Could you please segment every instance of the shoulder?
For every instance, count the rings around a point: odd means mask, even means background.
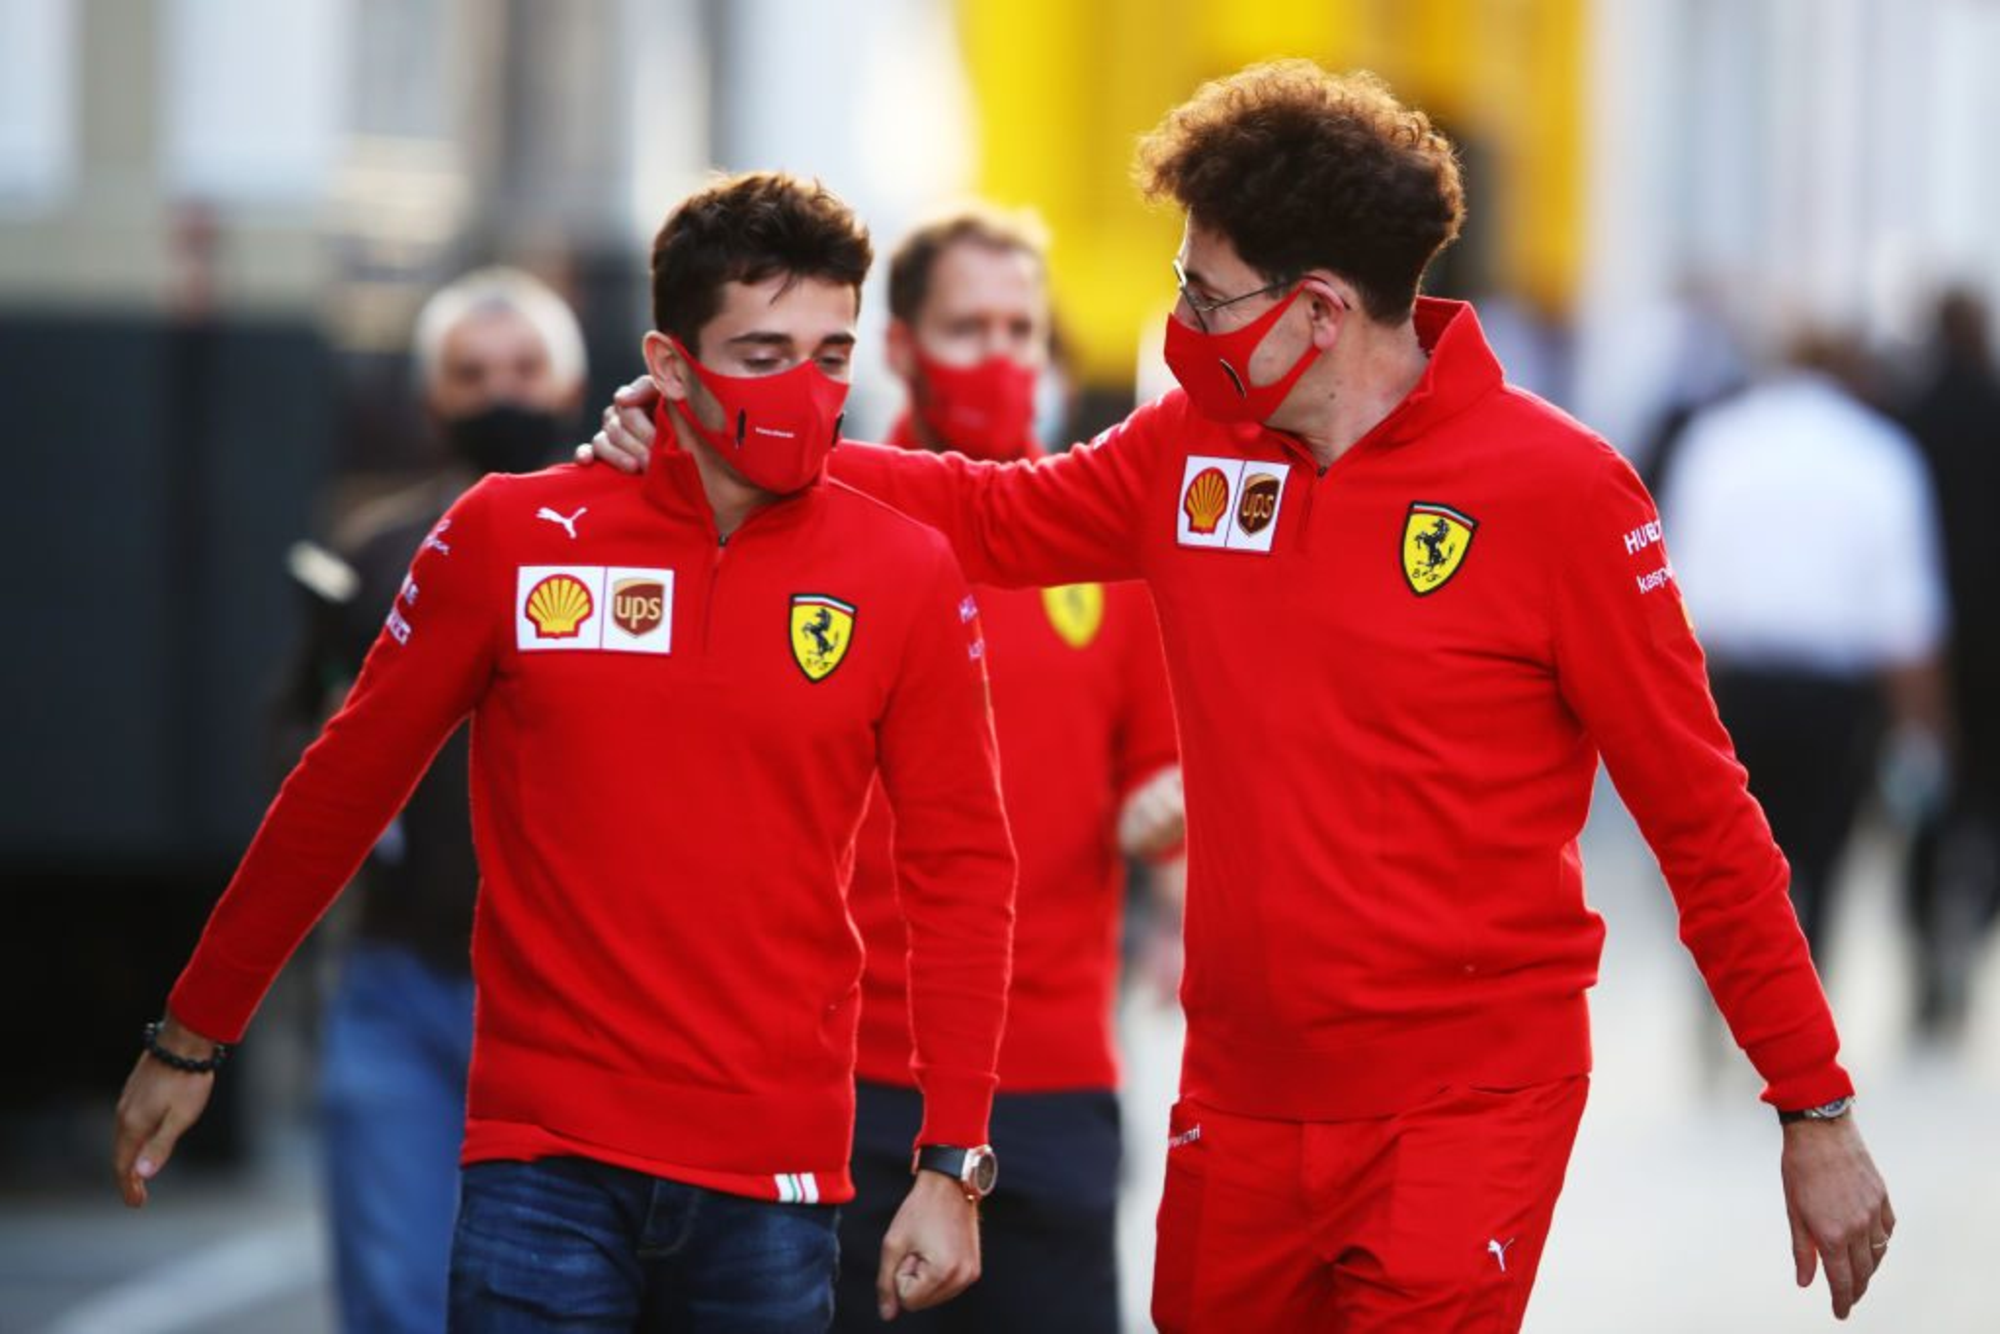
[[[886,564],[914,560],[937,561],[940,557],[956,566],[947,541],[937,530],[878,499],[834,478],[824,480],[821,501],[827,522],[839,532],[866,538],[870,549]]]
[[[1210,420],[1196,413],[1183,390],[1176,386],[1154,399],[1140,404],[1122,420],[1101,431],[1077,448],[1094,449],[1112,446],[1143,449],[1165,442],[1185,440],[1197,435],[1221,438],[1235,434],[1230,426]]]
[[[642,478],[604,465],[583,466],[575,463],[564,463],[536,472],[519,474],[489,473],[472,491],[482,493],[486,505],[533,506],[579,503],[637,492]]]
[[[1526,390],[1512,385],[1502,385],[1466,414],[1474,434],[1489,443],[1499,455],[1497,462],[1515,473],[1533,491],[1559,503],[1576,503],[1608,480],[1637,482],[1636,474],[1622,454],[1598,432],[1555,405]]]
[[[563,535],[549,525],[572,526],[586,512],[603,517],[605,508],[619,505],[638,495],[642,478],[600,465],[563,464],[537,472],[522,474],[489,474],[465,494],[451,514],[462,521],[471,518],[501,535],[543,535],[543,529]]]

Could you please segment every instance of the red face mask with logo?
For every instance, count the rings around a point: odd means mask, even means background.
[[[915,357],[922,381],[915,410],[944,446],[974,458],[1004,461],[1022,457],[1030,441],[1035,405],[1037,371],[999,353],[967,367],[944,364],[918,350]]]
[[[715,430],[702,423],[687,399],[672,400],[682,419],[747,483],[777,494],[792,494],[818,482],[827,456],[836,444],[849,385],[830,377],[811,358],[781,373],[765,376],[726,376],[704,367],[678,339],[670,337],[673,347],[722,409],[724,426]]]
[[[1216,422],[1264,421],[1274,413],[1297,382],[1319,356],[1319,347],[1311,344],[1279,379],[1266,385],[1251,384],[1248,366],[1259,344],[1302,293],[1298,287],[1251,323],[1228,333],[1205,333],[1169,313],[1164,348],[1166,363],[1198,411]]]

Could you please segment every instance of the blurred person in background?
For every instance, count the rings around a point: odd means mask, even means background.
[[[443,1329],[473,1026],[470,944],[478,878],[468,793],[468,730],[454,730],[362,870],[347,944],[326,1013],[319,1077],[327,1191],[340,1322],[350,1334],[430,1334]],[[416,387],[431,427],[446,447],[447,463],[436,475],[362,507],[339,532],[334,553],[305,545],[293,551],[292,571],[311,597],[307,632],[283,703],[287,730],[309,740],[349,691],[422,542],[464,490],[488,473],[528,472],[548,465],[580,403],[586,371],[584,341],[573,312],[553,290],[523,271],[492,267],[466,274],[430,296],[416,319],[412,345]]]
[[[1652,404],[1636,447],[1630,452],[1645,484],[1654,495],[1664,495],[1675,458],[1689,423],[1704,409],[1740,390],[1749,382],[1750,363],[1726,297],[1727,289],[1719,278],[1690,271],[1666,301],[1635,316],[1633,335],[1643,346],[1652,346],[1658,364],[1655,382],[1647,386]]]
[[[1179,851],[1184,828],[1173,718],[1156,619],[1142,585],[1087,583],[1041,590],[975,586],[984,633],[1006,807],[1020,865],[1013,968],[991,1140],[1008,1173],[981,1210],[982,1281],[958,1300],[914,1317],[913,1329],[947,1331],[1114,1331],[1120,1328],[1115,1219],[1122,1149],[1112,1022],[1127,855],[1154,860]],[[909,234],[890,259],[888,361],[910,396],[888,439],[894,446],[1005,461],[1043,456],[1032,429],[1037,386],[1049,358],[1050,311],[1044,238],[1034,220],[979,207],[945,214]],[[859,836],[849,905],[867,947],[858,1061],[854,1202],[843,1211],[837,1330],[882,1329],[875,1296],[879,1243],[909,1182],[911,1144],[923,1111],[913,1075],[906,972],[908,943],[896,903],[892,813],[877,788]]]
[[[1951,797],[1917,831],[1908,878],[1908,899],[1918,951],[1917,1020],[1921,1033],[1949,1039],[1962,1029],[1970,1004],[1969,989],[1978,951],[2000,910],[2000,688],[2000,486],[2000,380],[1990,346],[1990,311],[1977,292],[1961,289],[1946,293],[1937,306],[1931,376],[1904,406],[1904,419],[1923,452],[1935,485],[1952,626],[1946,653],[1953,729]]]
[[[1469,305],[1419,296],[1425,267],[1458,233],[1464,205],[1455,150],[1377,79],[1284,60],[1206,84],[1141,143],[1141,185],[1187,215],[1164,351],[1180,387],[1068,454],[1010,464],[844,443],[834,472],[947,533],[976,581],[1020,585],[1145,578],[1155,595],[1174,691],[1190,815],[1182,1098],[1172,1114],[1152,1308],[1162,1330],[1515,1331],[1526,1307],[1586,1096],[1590,1049],[1586,991],[1595,983],[1604,927],[1585,902],[1578,844],[1601,755],[1663,867],[1689,948],[1784,1126],[1781,1174],[1799,1286],[1825,1265],[1832,1311],[1844,1319],[1888,1249],[1894,1213],[1854,1120],[1834,1022],[1786,891],[1787,869],[1716,716],[1652,501],[1625,460],[1581,425],[1506,382]],[[638,468],[652,433],[643,403],[624,403],[588,449]]]
[[[1860,349],[1846,338],[1809,332],[1794,339],[1782,371],[1697,415],[1688,425],[1662,497],[1662,514],[1674,540],[1674,567],[1708,655],[1715,702],[1791,870],[1790,894],[1815,956],[1824,967],[1840,855],[1883,761],[1890,761],[1888,795],[1912,820],[1929,815],[1943,796],[1946,711],[1940,663],[1948,621],[1937,514],[1921,454],[1905,432],[1859,400],[1852,386],[1863,373]]]
[[[824,1330],[833,1310],[836,1206],[851,1195],[852,1078],[862,952],[843,898],[853,837],[877,772],[898,816],[895,875],[910,934],[910,1028],[925,1102],[917,1169],[883,1248],[880,1299],[887,1311],[945,1301],[978,1277],[977,1203],[996,1171],[986,1132],[1010,956],[1014,862],[1001,809],[978,618],[955,560],[938,534],[823,476],[841,410],[871,242],[852,211],[819,184],[766,172],[724,179],[681,202],[655,240],[646,363],[667,396],[659,418],[674,442],[642,480],[572,467],[483,479],[425,537],[351,695],[285,783],[169,998],[121,1097],[112,1165],[128,1206],[140,1207],[275,976],[378,838],[445,738],[471,714],[474,833],[482,874],[471,956],[478,993],[448,1311],[453,1329]]]

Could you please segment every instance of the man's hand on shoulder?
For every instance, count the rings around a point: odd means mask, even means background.
[[[604,409],[599,430],[588,443],[579,445],[575,452],[577,463],[587,465],[601,461],[627,473],[644,472],[656,434],[654,412],[661,396],[651,377],[642,375],[615,391],[612,404]]]

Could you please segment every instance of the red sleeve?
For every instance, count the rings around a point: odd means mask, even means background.
[[[1122,708],[1116,741],[1114,781],[1121,802],[1162,770],[1179,762],[1179,748],[1175,717],[1158,622],[1151,596],[1142,584],[1114,585],[1106,591],[1121,621],[1121,660],[1118,666]],[[1177,855],[1177,849],[1163,856]]]
[[[491,553],[478,488],[460,500],[424,542],[345,703],[286,779],[169,998],[171,1013],[199,1034],[222,1041],[237,1042],[282,966],[346,884],[428,766],[438,748],[470,711],[492,672],[499,621],[490,588]]]
[[[1678,907],[1681,935],[1736,1039],[1767,1083],[1763,1099],[1785,1109],[1816,1105],[1853,1092],[1850,1079],[1837,1061],[1838,1033],[1788,895],[1789,871],[1718,717],[1707,686],[1706,669],[1660,537],[1656,507],[1630,466],[1606,446],[1579,513],[1557,538],[1565,549],[1553,588],[1556,668],[1563,696],[1591,734],[1626,805],[1657,857]]]
[[[924,1093],[925,1117],[918,1143],[972,1146],[986,1143],[1011,962],[1016,863],[1002,808],[979,619],[961,573],[941,545],[932,572],[920,583],[919,602],[900,673],[880,727],[880,772],[895,820],[896,885],[907,930],[910,1016],[916,1078]]]
[[[845,442],[832,455],[833,476],[940,530],[950,540],[967,575],[976,583],[1019,587],[1130,579],[1142,576],[1140,532],[1146,496],[1162,434],[1156,427],[1164,405],[1154,402],[1092,441],[1062,454],[1030,462],[999,463],[975,461],[955,453],[938,454]]]

